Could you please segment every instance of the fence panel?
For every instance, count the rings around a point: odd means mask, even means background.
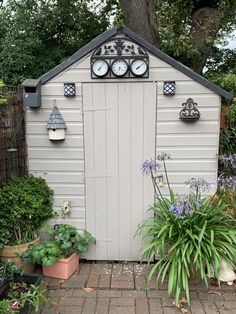
[[[17,88],[9,87],[4,87],[4,94],[8,100],[7,104],[0,105],[0,186],[7,182],[7,180],[13,176],[24,176],[27,172],[27,151],[25,135],[25,129],[24,110],[22,102],[22,96],[21,89]]]

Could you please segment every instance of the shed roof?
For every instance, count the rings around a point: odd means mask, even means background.
[[[187,67],[181,63],[172,58],[157,48],[150,44],[148,42],[125,26],[114,26],[114,27],[106,31],[94,39],[62,63],[45,74],[39,78],[39,84],[44,84],[77,61],[92,51],[106,41],[118,34],[123,34],[127,36],[135,42],[144,47],[148,51],[154,55],[172,66],[189,77],[218,94],[227,99],[232,99],[232,95],[195,72]]]
[[[52,111],[49,118],[47,125],[47,129],[66,129],[66,126],[64,121],[60,113],[59,109],[55,106]]]

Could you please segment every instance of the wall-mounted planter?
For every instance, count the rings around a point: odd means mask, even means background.
[[[196,107],[198,104],[194,102],[192,98],[188,98],[186,102],[181,105],[184,107],[180,112],[180,116],[179,117],[182,121],[191,122],[197,121],[200,117],[200,113],[198,109]]]

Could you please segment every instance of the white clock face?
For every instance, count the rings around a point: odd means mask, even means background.
[[[131,64],[131,71],[133,75],[138,76],[143,76],[146,72],[148,68],[147,62],[143,59],[138,59],[134,60]]]
[[[119,59],[115,60],[112,64],[112,73],[116,76],[121,77],[125,75],[127,73],[128,69],[128,63],[126,61],[121,59]]]
[[[99,77],[103,77],[108,73],[109,69],[108,63],[104,60],[99,59],[95,61],[92,65],[92,70],[95,75]]]

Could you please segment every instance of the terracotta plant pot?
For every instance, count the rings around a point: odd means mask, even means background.
[[[11,246],[4,246],[4,248],[0,250],[0,260],[3,262],[13,262],[17,265],[15,266],[22,268],[24,271],[29,273],[34,271],[35,265],[27,265],[22,262],[19,256],[20,255],[27,250],[28,246],[31,244],[36,244],[40,242],[40,237],[38,237],[38,238],[31,242],[22,244],[21,245]]]
[[[79,254],[75,253],[68,258],[62,259],[57,260],[54,265],[50,266],[43,266],[43,275],[49,277],[57,278],[62,279],[68,279],[77,269],[79,265]]]

